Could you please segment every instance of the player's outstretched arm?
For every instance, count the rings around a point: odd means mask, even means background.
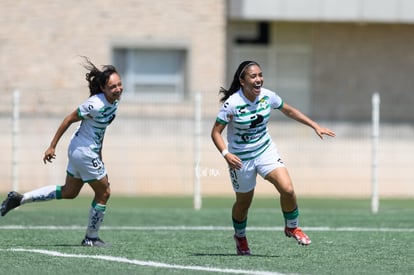
[[[286,103],[284,103],[283,107],[280,109],[283,114],[290,118],[309,126],[314,129],[314,130],[318,136],[322,139],[324,138],[324,135],[334,137],[337,135],[333,131],[327,128],[323,127],[322,127],[317,123],[305,115],[297,109],[293,107]]]

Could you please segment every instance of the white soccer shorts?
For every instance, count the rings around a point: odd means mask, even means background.
[[[246,161],[243,161],[243,167],[239,170],[229,169],[230,176],[234,191],[241,193],[246,193],[254,189],[256,185],[256,180],[257,174],[264,178],[272,171],[277,168],[282,167],[286,167],[281,158],[274,144],[271,144],[269,148],[258,157],[254,159]]]
[[[79,178],[86,182],[90,182],[101,179],[106,176],[106,170],[104,164],[97,153],[93,151],[87,147],[78,147],[73,150],[69,150],[68,154],[69,160],[67,168],[67,173],[75,178]]]

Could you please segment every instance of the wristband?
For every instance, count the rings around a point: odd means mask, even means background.
[[[222,153],[223,158],[224,157],[230,152],[226,149],[222,150],[221,155]]]

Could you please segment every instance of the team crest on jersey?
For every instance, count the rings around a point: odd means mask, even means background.
[[[269,106],[269,102],[268,104],[269,97],[267,96],[265,96],[258,101],[258,105],[259,109],[265,109]]]

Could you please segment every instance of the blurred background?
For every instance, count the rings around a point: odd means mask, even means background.
[[[210,131],[220,106],[218,92],[220,87],[229,87],[238,64],[245,60],[254,60],[260,63],[264,73],[266,87],[275,91],[287,102],[296,107],[322,125],[337,132],[337,137],[320,140],[310,128],[285,118],[275,110],[269,129],[290,172],[297,192],[300,196],[319,197],[368,197],[372,194],[373,167],[377,168],[378,192],[381,197],[414,197],[413,175],[410,171],[414,162],[413,126],[414,84],[414,2],[409,0],[169,0],[158,1],[148,0],[72,0],[39,0],[35,2],[3,0],[0,15],[0,123],[1,127],[0,144],[0,193],[15,189],[24,192],[43,185],[64,183],[67,160],[66,151],[74,126],[64,135],[57,149],[57,158],[53,164],[43,165],[43,155],[61,121],[89,96],[81,56],[87,56],[97,65],[114,64],[122,75],[124,91],[117,118],[107,131],[104,144],[103,155],[114,194],[133,195],[169,195],[186,196],[194,194],[194,183],[199,182],[202,196],[225,196],[233,194],[225,162],[211,141]],[[374,154],[372,135],[373,93],[380,94],[380,138]],[[256,194],[266,196],[277,194],[271,185],[259,178]],[[377,156],[378,162],[373,164],[373,155]]]

